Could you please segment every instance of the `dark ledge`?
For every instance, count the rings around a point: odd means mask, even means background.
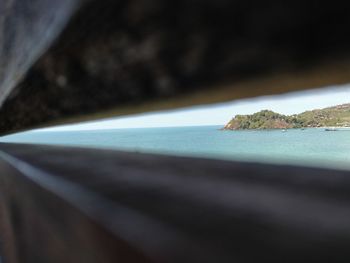
[[[111,151],[27,145],[1,144],[0,161],[1,173],[7,176],[0,176],[0,226],[2,235],[7,237],[3,253],[9,258],[17,258],[18,262],[83,262],[115,262],[118,258],[125,262],[325,262],[348,262],[350,257],[348,246],[350,239],[350,193],[350,172],[322,169],[234,162],[140,154]]]
[[[350,80],[350,38],[348,33],[350,26],[349,6],[345,4],[295,0],[281,1],[245,1],[182,0],[174,1],[152,0],[92,0],[88,1],[68,0],[53,0],[49,2],[42,0],[4,0],[8,7],[1,17],[6,25],[0,34],[3,50],[0,54],[2,71],[0,77],[2,101],[40,54],[47,50],[8,98],[0,111],[0,132],[4,133],[57,122],[67,122],[69,118],[85,115],[91,118],[219,101],[251,96],[271,94],[337,83],[343,83]],[[64,25],[65,29],[53,45],[52,40],[62,31]],[[90,114],[106,111],[103,115]]]

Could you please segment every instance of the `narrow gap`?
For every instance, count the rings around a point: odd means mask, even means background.
[[[71,125],[52,127],[5,136],[0,138],[0,142],[87,147],[172,155],[268,163],[289,164],[345,169],[349,169],[350,153],[350,85],[342,85],[308,91],[296,92],[275,96],[267,96],[225,103],[185,108],[175,110],[112,118],[91,122],[79,123]]]

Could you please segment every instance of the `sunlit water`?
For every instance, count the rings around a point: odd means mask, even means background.
[[[206,157],[225,159],[281,163],[304,164],[315,166],[328,166],[338,168],[350,168],[350,130],[343,130],[327,132],[323,129],[307,129],[303,130],[297,129],[284,132],[278,130],[220,131],[221,126],[202,126],[196,127],[154,128],[84,131],[50,132],[29,132],[3,137],[0,141],[5,142],[49,144],[105,148],[131,151]]]

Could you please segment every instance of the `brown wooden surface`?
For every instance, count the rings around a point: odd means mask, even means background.
[[[2,211],[1,227],[14,243],[3,246],[5,254],[24,262],[115,262],[122,256],[122,262],[261,262],[348,262],[350,255],[348,248],[350,240],[350,173],[346,171],[234,162],[140,154],[112,151],[26,145],[0,144],[1,172],[7,176],[1,176],[0,190]]]

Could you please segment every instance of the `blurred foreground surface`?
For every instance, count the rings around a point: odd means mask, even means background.
[[[1,62],[0,81],[0,101],[2,105],[0,112],[0,133],[6,133],[32,127],[104,116],[111,116],[191,105],[230,100],[247,97],[292,91],[346,82],[350,82],[350,38],[348,33],[350,21],[348,4],[338,1],[333,2],[290,0],[282,2],[276,0],[244,2],[240,1],[186,0],[173,1],[153,0],[89,0],[53,0],[49,3],[44,0],[2,0],[4,11],[1,16],[3,22],[0,31],[0,58]]]
[[[109,151],[13,144],[0,144],[0,168],[7,176],[0,176],[0,218],[1,236],[6,242],[1,247],[7,262],[102,262],[114,262],[118,260],[126,262],[341,262],[349,258],[350,227],[348,223],[350,219],[349,204],[350,172],[329,170],[200,159],[161,156]]]

